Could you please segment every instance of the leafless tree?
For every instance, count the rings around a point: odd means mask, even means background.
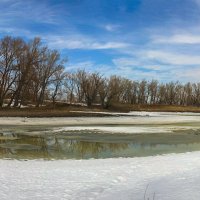
[[[61,59],[58,51],[49,49],[47,46],[42,44],[40,38],[35,38],[29,42],[25,41],[21,38],[15,38],[7,36],[0,40],[0,107],[2,107],[6,99],[9,99],[8,107],[12,105],[15,107],[21,104],[29,101],[35,104],[37,107],[43,104],[46,99],[51,100],[53,104],[60,98],[61,100],[61,94],[66,94],[67,100],[71,103],[86,103],[88,107],[95,103],[101,104],[103,108],[108,108],[113,104],[117,103],[130,104],[154,104],[171,105],[194,106],[200,106],[200,83],[191,83],[189,82],[184,84],[179,82],[160,83],[155,80],[149,81],[143,80],[139,81],[135,81],[118,76],[103,77],[100,73],[96,72],[90,73],[83,70],[79,70],[65,73],[64,60]]]
[[[66,73],[64,71],[64,66],[60,66],[60,68],[56,71],[55,72],[53,75],[50,83],[51,87],[50,89],[51,93],[50,93],[53,105],[54,107],[55,105],[56,99],[58,95],[61,96],[62,96],[62,89],[64,78],[66,77]]]
[[[63,69],[62,63],[61,65],[60,62],[60,54],[56,51],[48,50],[44,53],[42,61],[38,66],[39,70],[38,79],[39,83],[38,96],[37,100],[36,107],[38,107],[43,104],[44,99],[46,90],[48,85],[52,83],[52,79],[51,78],[55,75],[53,74],[59,73],[59,71]]]
[[[3,105],[4,100],[8,94],[9,93],[12,91],[14,83],[15,83],[18,75],[18,71],[17,69],[19,65],[19,56],[21,55],[21,51],[23,48],[24,44],[22,40],[20,39],[12,38],[7,36],[2,39],[1,38],[0,45],[0,107],[4,106]]]

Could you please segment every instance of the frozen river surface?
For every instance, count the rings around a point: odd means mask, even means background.
[[[53,200],[57,199],[82,200],[96,199],[109,200],[148,200],[200,200],[200,115],[191,113],[161,113],[131,112],[120,117],[118,116],[94,118],[45,118],[41,119],[35,118],[0,118],[0,151],[2,159],[0,161],[0,199],[7,200]],[[34,156],[30,160],[28,159],[30,150],[41,154],[42,149],[49,155],[55,155],[55,149],[57,149],[56,153],[65,152],[70,152],[65,147],[70,144],[65,141],[70,141],[72,149],[79,153],[81,151],[82,158],[90,158],[92,157],[84,157],[82,152],[91,151],[97,153],[102,151],[105,159],[76,160],[63,157],[52,157],[49,161],[42,159],[46,157]],[[107,146],[111,149],[120,149],[121,153],[117,155],[109,154]],[[148,145],[145,154],[140,154],[144,146]],[[124,150],[126,158],[120,158]],[[173,153],[175,154],[155,155],[162,153]],[[186,152],[177,154],[177,147],[181,152]],[[169,149],[163,151],[163,145]],[[154,150],[159,146],[159,151]],[[10,160],[4,158],[15,158]],[[135,154],[137,149],[139,154]],[[159,144],[162,148],[161,152]],[[153,153],[149,153],[151,149]]]

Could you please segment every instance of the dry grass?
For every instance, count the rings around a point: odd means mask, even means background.
[[[95,112],[102,111],[106,111],[96,107],[89,108],[81,106],[68,106],[58,105],[55,107],[53,107],[49,105],[46,106],[38,108],[33,107],[27,108],[6,108],[0,109],[0,117],[77,117],[86,116],[90,117],[97,116],[104,116],[103,114],[97,113],[87,113],[81,112],[83,113],[73,112],[69,112],[72,111],[91,111]]]
[[[140,111],[162,112],[200,112],[200,107],[186,106],[180,106],[158,105],[142,105],[120,104],[116,104],[112,105],[109,109],[102,109],[101,106],[94,106],[90,108],[88,108],[84,106],[75,105],[71,106],[66,104],[58,104],[54,107],[51,105],[47,105],[43,107],[37,108],[33,107],[29,108],[6,108],[0,109],[0,117],[78,117],[85,116],[90,117],[101,116],[105,116],[105,114],[98,113],[70,112],[71,111],[85,111],[90,112],[88,111],[97,112],[119,112]],[[107,113],[106,116],[110,116]]]
[[[200,112],[200,107],[192,106],[184,106],[168,105],[134,105],[133,107],[132,105],[132,110],[139,111],[143,111],[160,112]]]

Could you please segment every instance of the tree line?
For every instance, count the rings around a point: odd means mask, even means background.
[[[59,100],[65,101],[70,104],[83,103],[89,107],[95,104],[100,104],[103,108],[107,108],[115,103],[140,104],[182,105],[187,106],[200,106],[200,83],[191,83],[189,82],[185,84],[178,82],[160,83],[156,80],[146,81],[147,80],[136,81],[114,75],[109,77],[104,76],[98,72],[90,73],[80,69],[74,72],[67,72],[65,69],[65,64],[66,60],[61,58],[60,53],[56,50],[49,49],[47,46],[42,44],[40,38],[35,38],[30,41],[26,41],[21,38],[17,38],[6,36],[0,40],[0,107],[5,106],[5,101],[7,107],[17,107],[29,103],[33,104],[37,107],[42,106],[46,100],[50,101],[54,104]]]

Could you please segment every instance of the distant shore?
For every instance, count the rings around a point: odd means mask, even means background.
[[[199,128],[200,124],[200,113],[195,113],[187,112],[183,113],[177,112],[178,113],[170,112],[152,112],[135,111],[128,113],[109,113],[107,114],[98,112],[95,117],[93,113],[86,113],[72,112],[74,115],[73,117],[33,117],[0,117],[0,126],[7,126],[9,125],[14,126],[18,125],[27,126],[40,126],[40,125],[49,127],[54,126],[99,126],[97,125],[106,126],[111,126],[115,125],[119,126],[124,125],[139,125],[156,126],[171,125],[175,125],[179,127],[187,126],[195,128]],[[78,117],[75,117],[76,113]],[[88,117],[83,116],[84,114]],[[98,115],[99,113],[100,117]]]
[[[98,106],[94,106],[90,108],[78,106],[57,107],[53,108],[51,107],[47,107],[33,108],[35,107],[27,108],[11,108],[7,109],[7,108],[0,109],[0,117],[99,117],[112,116],[117,114],[118,116],[122,116],[125,114],[123,113],[128,113],[132,111],[136,111],[157,112],[185,112],[200,113],[200,107],[188,106],[184,106],[162,105],[129,105],[124,104],[120,105],[114,106],[108,109],[102,109]]]

